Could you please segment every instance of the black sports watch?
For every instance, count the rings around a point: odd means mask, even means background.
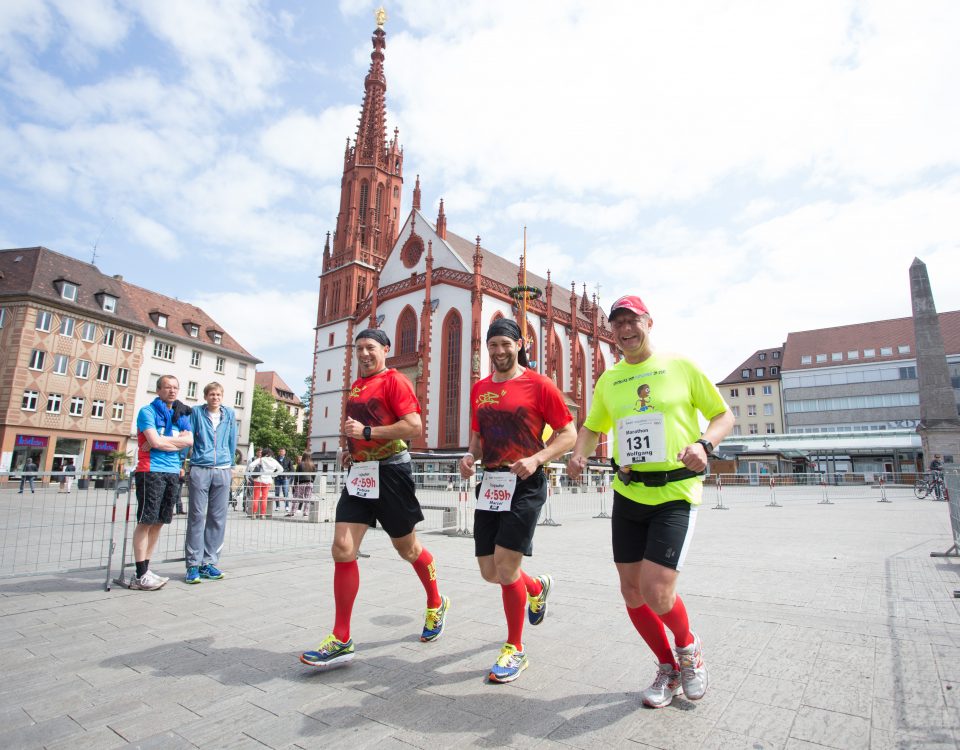
[[[364,440],[370,441],[372,438],[372,426],[364,426],[363,431],[363,436]]]
[[[704,448],[708,457],[713,454],[714,446],[710,441],[702,438],[694,442],[701,444]]]

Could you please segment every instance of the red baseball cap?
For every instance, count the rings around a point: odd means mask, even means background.
[[[612,318],[615,312],[620,309],[627,309],[639,315],[648,315],[650,314],[648,309],[640,297],[632,295],[626,295],[618,299],[611,305],[609,318]]]

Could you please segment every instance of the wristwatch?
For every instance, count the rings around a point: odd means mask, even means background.
[[[702,438],[694,442],[701,444],[704,448],[708,457],[713,454],[714,446],[710,441]]]
[[[372,426],[365,426],[363,429],[363,436],[364,440],[370,441],[372,438]]]

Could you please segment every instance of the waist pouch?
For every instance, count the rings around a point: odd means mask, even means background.
[[[685,467],[667,471],[627,471],[620,468],[616,461],[610,460],[613,468],[625,486],[635,482],[641,483],[648,487],[662,487],[671,482],[679,481],[702,475],[706,472],[696,472]]]

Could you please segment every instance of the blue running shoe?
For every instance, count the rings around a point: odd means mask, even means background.
[[[197,584],[201,583],[199,568],[198,566],[191,566],[187,568],[184,580],[186,584]]]
[[[199,567],[199,576],[204,579],[213,580],[221,580],[224,576],[223,572],[218,569],[215,565],[209,563]]]
[[[505,643],[497,660],[491,669],[488,678],[491,682],[506,683],[514,681],[528,665],[528,661],[524,652],[518,650],[511,644]]]
[[[534,597],[528,595],[528,620],[531,625],[539,625],[545,617],[547,612],[547,599],[550,593],[552,586],[552,577],[549,575],[541,575],[536,578],[541,584],[542,588],[541,593]]]
[[[436,640],[441,636],[445,625],[445,617],[450,603],[448,597],[442,595],[440,607],[434,608],[427,608],[423,630],[420,639],[423,642],[428,642]]]
[[[354,658],[355,652],[354,642],[351,638],[346,642],[340,641],[331,633],[314,651],[308,651],[301,654],[300,661],[306,665],[323,669],[341,666],[348,663]]]

